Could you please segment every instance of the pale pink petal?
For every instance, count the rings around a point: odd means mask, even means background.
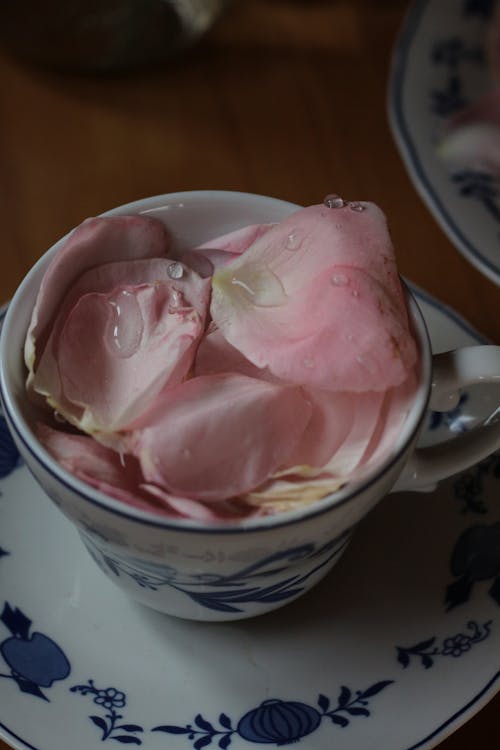
[[[373,204],[363,204],[360,212],[347,206],[339,210],[316,206],[301,210],[270,230],[247,250],[243,256],[214,274],[211,310],[212,318],[227,340],[258,368],[268,367],[274,375],[283,380],[331,390],[383,390],[404,381],[416,358],[416,347],[408,327],[407,311],[384,216]]]
[[[206,523],[231,520],[240,520],[256,514],[256,509],[250,505],[234,500],[227,500],[216,503],[208,503],[184,497],[179,497],[168,493],[155,485],[143,484],[142,488],[158,500],[176,516]]]
[[[165,257],[169,246],[169,235],[164,225],[158,219],[142,216],[121,216],[117,217],[100,217],[87,219],[72,232],[52,260],[44,275],[33,311],[25,345],[25,360],[28,368],[31,373],[45,346],[54,318],[57,314],[62,298],[72,283],[86,270],[95,266],[111,262],[156,257]]]
[[[347,392],[334,392],[310,388],[303,388],[304,396],[311,406],[312,412],[309,422],[297,446],[287,461],[287,467],[302,466],[319,468],[324,466],[339,449],[347,438],[352,429],[355,416],[356,402],[360,395]]]
[[[352,403],[353,415],[350,428],[343,441],[324,466],[324,471],[334,476],[343,477],[347,480],[352,480],[357,470],[363,462],[366,453],[373,444],[373,440],[379,435],[379,427],[383,414],[382,409],[384,402],[385,394],[381,392],[366,392],[354,394]]]
[[[203,332],[210,288],[208,280],[202,280],[193,272],[184,268],[182,278],[174,281],[169,276],[171,261],[154,259],[149,261],[109,264],[90,270],[80,278],[66,297],[36,372],[32,385],[36,392],[46,396],[48,402],[71,422],[86,432],[108,433],[123,429],[149,407],[163,388],[180,382],[190,370],[198,342]]]
[[[87,436],[62,432],[43,424],[38,424],[37,434],[42,444],[63,468],[91,486],[110,496],[136,508],[162,513],[162,507],[138,488],[143,480],[139,464],[135,458],[127,455],[121,458],[119,454]]]
[[[194,365],[194,376],[209,375],[221,373],[236,373],[271,382],[282,382],[272,375],[267,368],[259,368],[243,356],[243,354],[226,340],[219,329],[215,328],[206,333],[202,339],[198,348]]]
[[[303,396],[300,388],[275,385],[239,375],[215,375],[194,378],[165,391],[148,420],[139,421],[128,442],[128,446],[139,459],[146,481],[161,487],[171,494],[209,501],[220,501],[250,490],[264,481],[285,462],[299,441],[310,417],[311,409]]]
[[[203,277],[211,276],[216,268],[227,265],[241,254],[257,239],[268,231],[274,225],[268,224],[250,225],[213,239],[192,249],[176,251],[176,256]]]
[[[438,156],[454,167],[464,167],[486,171],[495,174],[500,174],[500,126],[493,125],[488,123],[479,122],[464,125],[456,129],[450,130],[440,142],[438,148]]]
[[[444,129],[444,133],[437,146],[437,153],[445,161],[453,166],[466,167],[486,170],[496,174],[500,174],[500,87],[496,87],[480,97],[448,120]]]
[[[366,273],[357,269],[339,266],[334,272],[344,280],[341,286],[332,282],[332,271],[328,270],[303,287],[292,303],[273,308],[243,308],[244,303],[232,307],[233,319],[222,322],[222,331],[225,337],[259,368],[268,367],[272,374],[284,381],[334,391],[351,391],[384,390],[405,380],[409,369],[415,362],[416,348],[407,326],[384,288]]]
[[[388,391],[385,396],[381,411],[381,416],[375,432],[363,456],[361,463],[371,469],[385,460],[393,451],[410,412],[418,384],[416,372],[412,372],[406,381],[399,386]]]
[[[194,248],[196,251],[204,253],[215,250],[233,255],[240,255],[246,251],[255,241],[266,234],[275,225],[271,224],[260,224],[256,225],[249,225],[238,229],[226,234],[210,240]]]

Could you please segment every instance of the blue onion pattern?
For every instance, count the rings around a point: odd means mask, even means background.
[[[10,673],[0,673],[0,677],[13,680],[22,692],[49,701],[41,688],[50,688],[55,681],[65,679],[70,673],[70,664],[64,653],[54,641],[45,635],[38,632],[31,633],[31,620],[18,608],[13,609],[7,601],[4,606],[0,619],[11,635],[0,643],[0,653],[4,661],[10,669]]]
[[[341,686],[336,704],[332,707],[330,699],[321,693],[318,697],[317,706],[312,706],[303,702],[277,699],[267,700],[246,712],[238,721],[234,722],[224,713],[219,714],[218,722],[211,722],[198,713],[192,722],[183,726],[175,725],[161,725],[153,727],[152,731],[175,735],[185,735],[188,740],[192,742],[194,750],[200,750],[215,741],[221,750],[228,748],[234,735],[254,744],[270,744],[282,746],[294,743],[318,730],[324,719],[341,728],[347,727],[353,717],[367,717],[371,715],[368,706],[371,699],[390,685],[393,681],[385,680],[373,684],[364,691],[358,690],[354,692],[346,686]]]
[[[491,632],[492,621],[490,620],[480,625],[475,621],[469,621],[466,626],[467,632],[460,632],[444,638],[439,646],[437,642],[437,637],[432,637],[422,641],[410,647],[397,647],[397,657],[400,664],[406,669],[414,658],[420,659],[421,666],[427,669],[431,668],[434,664],[436,657],[448,657],[459,658],[468,652],[476,644],[487,639]]]
[[[316,730],[321,722],[322,717],[317,709],[300,702],[275,700],[266,700],[259,707],[248,712],[240,719],[236,730],[240,737],[255,743],[283,745],[292,741],[296,741]]]
[[[228,576],[213,574],[186,575],[169,566],[151,566],[150,570],[145,569],[144,564],[127,562],[102,551],[85,535],[84,540],[89,551],[94,559],[102,569],[118,577],[124,575],[134,581],[137,586],[153,591],[166,586],[184,594],[199,605],[215,611],[236,613],[244,611],[244,604],[260,602],[265,604],[283,601],[297,597],[304,590],[306,581],[340,554],[348,543],[352,531],[350,528],[340,536],[319,547],[311,543],[275,553]],[[299,563],[304,567],[309,563],[307,573],[293,573],[293,563]],[[269,584],[270,577],[282,573],[281,579]]]
[[[70,688],[71,692],[80,694],[84,696],[91,695],[93,699],[93,703],[105,710],[104,715],[92,715],[88,718],[101,731],[101,741],[114,740],[122,744],[129,744],[142,745],[142,740],[136,735],[143,732],[143,727],[136,724],[118,722],[125,717],[115,709],[123,709],[126,705],[126,694],[114,687],[97,688],[93,680],[89,679],[87,683],[76,685]]]

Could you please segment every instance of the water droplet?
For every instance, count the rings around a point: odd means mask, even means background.
[[[56,410],[55,409],[53,415],[56,422],[61,423],[65,423],[66,421],[65,417],[59,412]]]
[[[352,294],[352,296],[356,298],[359,297],[359,291],[355,290],[353,290],[351,294]]]
[[[332,285],[340,287],[345,286],[349,284],[349,279],[343,274],[334,274],[331,278],[330,280],[332,284]]]
[[[178,290],[174,289],[173,289],[170,296],[169,304],[170,308],[174,308],[175,309],[180,307],[182,299],[182,295],[181,294]]]
[[[352,211],[359,212],[366,210],[366,206],[358,202],[354,201],[349,203],[349,207]]]
[[[128,358],[132,356],[138,351],[144,328],[144,321],[136,296],[127,290],[123,290],[107,301],[112,309],[112,317],[108,328],[107,339],[108,347],[115,356],[122,358]]]
[[[250,264],[239,268],[237,274],[231,278],[231,284],[242,289],[245,295],[252,304],[257,307],[277,307],[286,303],[287,295],[282,283],[276,274],[267,267],[257,267],[254,265]]]
[[[293,251],[297,250],[300,244],[298,236],[293,232],[288,235],[285,245],[285,248],[288,250]]]
[[[172,262],[167,268],[167,274],[170,279],[177,280],[181,279],[184,275],[184,268],[182,264],[178,262]]]
[[[336,194],[329,194],[324,198],[323,202],[326,207],[332,209],[337,209],[342,208],[346,206],[346,201]]]
[[[314,367],[315,363],[314,364],[314,359],[311,357],[306,357],[303,361],[304,366],[309,369]]]
[[[373,368],[370,364],[363,356],[359,355],[357,357],[356,355],[356,360],[359,365],[369,373],[373,373]]]

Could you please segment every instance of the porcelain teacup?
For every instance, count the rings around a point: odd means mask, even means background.
[[[43,448],[33,430],[29,404],[25,394],[25,376],[22,348],[35,299],[45,268],[66,238],[62,238],[39,260],[20,285],[11,302],[3,325],[0,353],[0,387],[5,416],[19,451],[38,483],[76,527],[88,551],[105,574],[124,591],[142,603],[160,611],[185,618],[212,621],[242,619],[269,612],[299,597],[324,577],[342,555],[357,524],[390,490],[431,490],[438,481],[477,462],[500,446],[500,423],[493,418],[465,434],[435,446],[416,448],[420,430],[429,408],[447,412],[458,402],[460,389],[471,384],[500,383],[500,346],[475,346],[433,356],[423,316],[409,290],[405,288],[412,328],[419,347],[419,383],[409,414],[389,457],[368,475],[308,507],[267,516],[216,524],[170,519],[126,505],[99,492],[64,470]],[[223,191],[200,191],[169,194],[144,199],[113,209],[104,215],[149,214],[164,221],[184,245],[191,246],[248,224],[280,221],[298,208],[291,203],[263,196]]]

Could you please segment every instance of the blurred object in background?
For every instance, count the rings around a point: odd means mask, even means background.
[[[46,0],[42,2],[38,0],[0,0],[0,44],[17,56],[30,62],[61,70],[89,72],[125,71],[164,61],[196,42],[212,24],[229,0]]]

